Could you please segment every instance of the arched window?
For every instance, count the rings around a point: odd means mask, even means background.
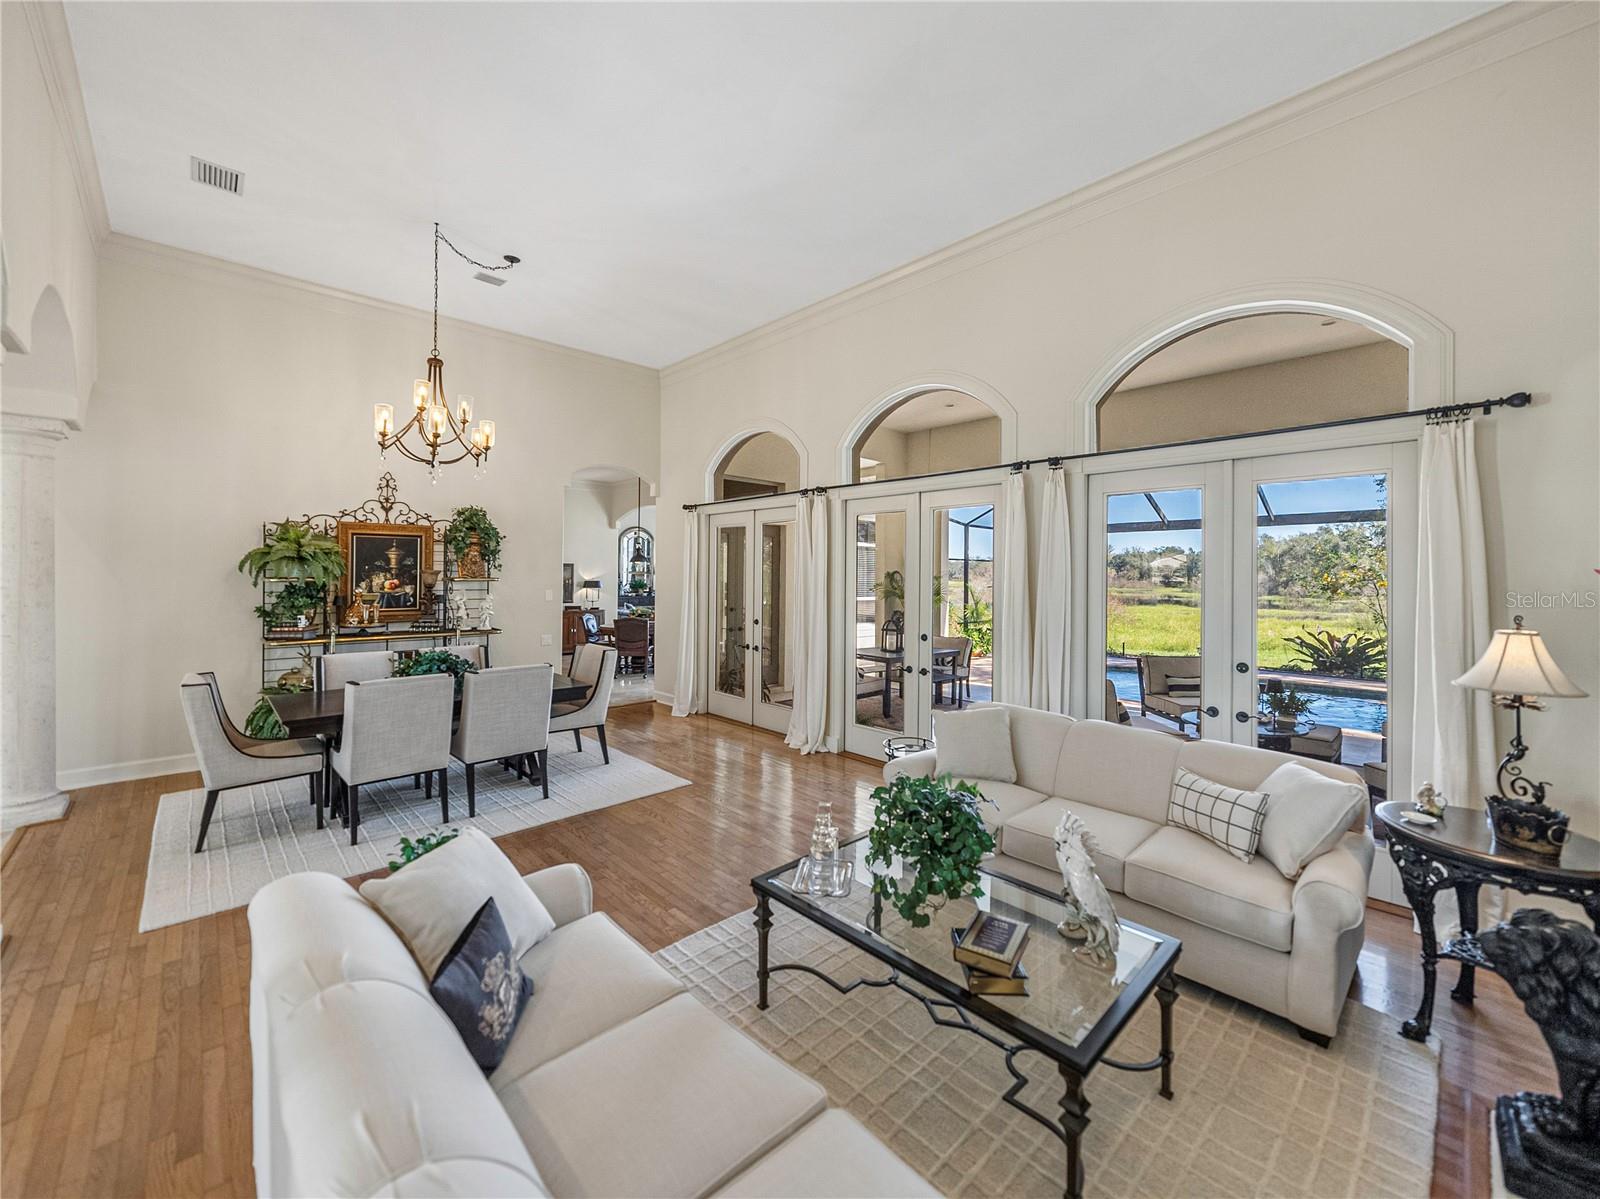
[[[618,539],[618,560],[619,600],[625,600],[632,596],[647,601],[655,591],[654,537],[650,531],[637,524],[623,529]]]
[[[997,465],[1001,460],[1001,419],[986,403],[964,392],[945,389],[931,389],[911,394],[880,415],[857,440],[851,455],[851,482],[866,482],[915,476],[950,470]]]
[[[796,447],[784,436],[771,432],[759,432],[741,441],[725,454],[715,470],[713,498],[717,500],[741,498],[797,490],[801,484],[801,460]]]
[[[1405,411],[1410,399],[1410,351],[1364,323],[1315,312],[1284,311],[1248,315],[1211,324],[1166,343],[1133,366],[1096,406],[1097,448],[1112,450],[1271,431],[1322,422]]]

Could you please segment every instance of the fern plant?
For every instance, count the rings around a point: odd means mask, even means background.
[[[286,520],[277,525],[264,544],[250,549],[238,562],[238,571],[248,574],[253,584],[259,584],[263,577],[305,579],[327,588],[337,582],[345,572],[346,560],[335,539],[316,531],[308,525]]]

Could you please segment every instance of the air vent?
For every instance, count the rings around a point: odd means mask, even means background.
[[[473,277],[478,281],[492,286],[499,287],[504,285],[506,281],[504,277],[491,274],[487,272],[479,271]]]
[[[214,187],[236,195],[241,193],[243,177],[241,172],[195,157],[191,155],[191,179],[198,183]]]

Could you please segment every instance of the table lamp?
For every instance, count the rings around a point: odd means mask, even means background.
[[[600,581],[595,579],[584,579],[580,585],[580,589],[586,593],[586,598],[590,606],[593,606],[601,587]]]
[[[1529,781],[1519,764],[1529,751],[1522,735],[1521,721],[1523,709],[1543,710],[1542,698],[1582,698],[1588,694],[1572,682],[1556,664],[1538,631],[1523,629],[1523,617],[1517,615],[1512,629],[1495,630],[1490,644],[1477,663],[1453,684],[1491,692],[1493,705],[1513,711],[1516,727],[1508,751],[1499,764],[1496,780],[1498,794],[1486,798],[1496,839],[1513,847],[1557,857],[1568,835],[1568,815],[1544,804],[1548,783]]]

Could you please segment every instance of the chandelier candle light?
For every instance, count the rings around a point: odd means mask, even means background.
[[[487,469],[487,457],[496,443],[495,421],[479,419],[473,427],[473,396],[457,395],[455,411],[451,409],[443,384],[443,363],[438,347],[439,277],[439,247],[442,243],[463,260],[487,272],[510,271],[521,259],[505,254],[503,266],[480,263],[461,252],[440,231],[438,223],[434,224],[433,348],[427,360],[427,378],[414,380],[411,402],[414,411],[404,426],[396,429],[394,404],[375,403],[373,413],[374,434],[383,457],[391,447],[429,468],[430,482],[437,482],[439,468],[471,458],[478,473]]]

